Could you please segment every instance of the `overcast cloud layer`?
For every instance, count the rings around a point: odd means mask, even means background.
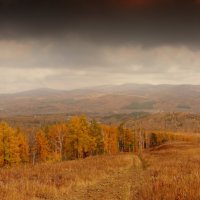
[[[0,85],[0,93],[13,92],[37,88],[46,87],[61,89],[71,89],[97,85],[110,84],[120,84],[129,82],[158,84],[162,83],[181,84],[200,84],[200,24],[200,1],[196,0],[99,0],[45,0],[41,1],[37,0],[0,0],[0,68],[1,72]]]

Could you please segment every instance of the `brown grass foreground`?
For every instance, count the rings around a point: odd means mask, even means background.
[[[4,168],[0,169],[0,196],[2,200],[49,199],[68,199],[72,192],[74,199],[83,200],[119,200],[181,200],[200,200],[200,146],[195,144],[179,142],[180,143],[174,143],[162,145],[144,153],[139,164],[131,161],[138,159],[133,159],[133,155],[129,154],[125,154],[112,156],[101,156],[93,157],[82,160],[70,161],[54,164],[39,164],[35,166],[20,166],[13,168]],[[125,199],[119,197],[119,191],[126,191],[128,194]],[[127,184],[130,191],[119,189]],[[116,185],[114,181],[120,181]],[[114,191],[108,191],[112,189]],[[124,173],[119,173],[121,171]]]
[[[133,199],[142,200],[199,200],[200,198],[200,146],[188,143],[175,143],[163,145],[155,149],[149,153],[146,153],[143,159],[143,170],[139,172],[140,174],[140,179],[134,192]]]
[[[55,199],[66,198],[70,192],[76,188],[81,188],[89,185],[94,184],[99,180],[107,178],[117,172],[126,168],[130,167],[132,163],[132,156],[128,155],[102,156],[98,156],[80,160],[61,162],[63,163],[54,163],[40,164],[33,166],[28,165],[26,166],[20,166],[9,168],[0,168],[0,200],[16,200],[39,199]]]

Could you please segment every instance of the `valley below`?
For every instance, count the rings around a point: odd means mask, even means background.
[[[116,200],[200,200],[200,156],[200,86],[188,85],[147,85],[127,84],[119,86],[106,86],[70,91],[63,91],[48,89],[41,89],[13,94],[0,94],[0,100],[0,195],[2,200]]]
[[[149,113],[168,112],[176,112],[199,113],[200,109],[199,103],[200,99],[200,86],[196,85],[170,85],[127,84],[118,86],[112,85],[103,86],[67,91],[57,90],[45,88],[10,94],[0,94],[0,116],[26,115],[49,114],[78,114],[83,113],[91,115],[97,114],[103,116],[115,114],[129,114],[135,112],[145,112]]]

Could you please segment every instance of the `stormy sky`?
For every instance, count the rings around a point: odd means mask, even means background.
[[[142,83],[159,84],[163,83],[176,84],[200,84],[200,0],[0,0],[0,68],[1,72],[0,85],[0,93],[7,93],[45,87],[59,89],[70,89],[109,84],[138,83]]]

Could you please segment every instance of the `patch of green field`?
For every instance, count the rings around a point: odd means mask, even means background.
[[[125,108],[130,109],[139,109],[137,110],[142,109],[153,109],[154,108],[154,104],[157,102],[151,101],[147,101],[145,102],[136,102],[132,103]]]
[[[179,104],[181,105],[177,105],[177,108],[182,109],[190,109],[192,108],[188,105],[184,104]]]

